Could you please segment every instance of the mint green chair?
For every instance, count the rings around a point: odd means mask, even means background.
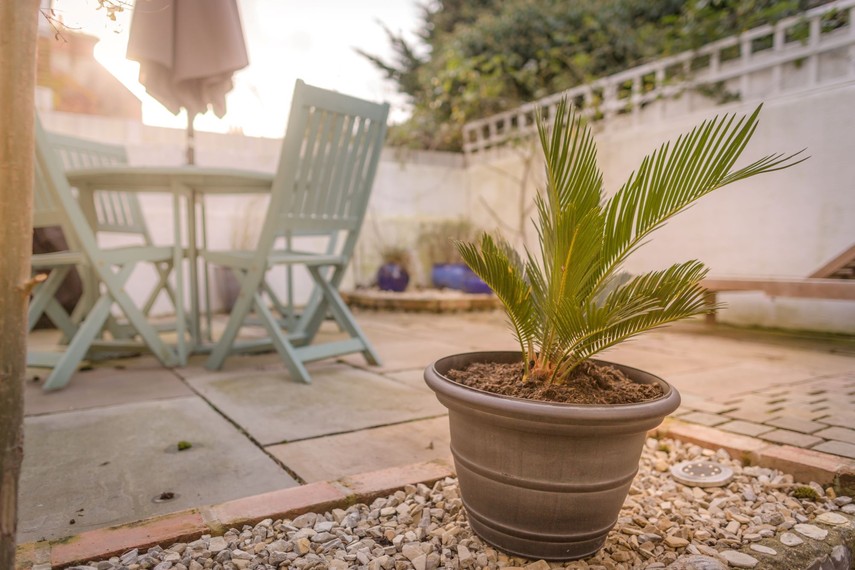
[[[255,251],[202,251],[205,261],[232,269],[241,283],[241,290],[224,330],[206,363],[208,369],[219,369],[229,354],[274,347],[295,379],[308,383],[311,379],[304,363],[352,353],[361,353],[369,363],[379,364],[379,358],[337,290],[352,256],[366,210],[385,136],[389,107],[307,85],[298,79],[295,87],[288,123],[268,210]],[[278,265],[306,268],[314,283],[313,295],[296,319],[293,315],[293,304],[279,302],[266,280],[270,269]],[[322,343],[314,342],[321,324],[329,314],[349,337],[344,340]],[[301,251],[292,247],[293,240],[309,235],[324,236],[327,242],[324,251]],[[245,324],[260,321],[269,338],[249,341],[238,339],[239,330]]]
[[[138,239],[141,245],[150,246],[154,245],[137,195],[131,192],[113,191],[96,191],[94,195],[93,211],[88,214],[94,221],[95,233],[109,233],[133,236]],[[55,133],[47,133],[51,146],[57,153],[66,171],[113,166],[128,165],[127,154],[124,146],[99,142]],[[143,313],[148,316],[159,294],[164,291],[175,308],[175,294],[168,280],[171,269],[171,262],[156,264],[159,281],[143,305]],[[90,303],[83,302],[75,312],[76,316],[83,312]],[[86,290],[85,294],[91,301],[91,294]]]
[[[184,357],[184,319],[178,318],[178,350],[169,347],[126,292],[125,287],[135,267],[142,263],[175,263],[183,255],[179,247],[145,245],[105,249],[98,247],[94,231],[90,226],[66,179],[61,159],[51,146],[47,134],[36,119],[36,165],[34,195],[34,227],[60,226],[70,247],[68,251],[33,255],[32,266],[35,273],[47,273],[47,278],[34,289],[28,313],[30,331],[45,313],[67,337],[69,343],[59,352],[44,352],[28,351],[27,362],[29,366],[52,368],[43,386],[46,391],[65,386],[83,359],[95,350],[149,350],[166,366],[176,366]],[[64,277],[74,267],[97,278],[99,283],[92,289],[96,297],[79,322],[66,312],[54,297]],[[101,338],[114,307],[127,319],[126,328],[132,333],[108,340]],[[177,279],[176,299],[178,314],[183,315],[181,303],[181,280]]]

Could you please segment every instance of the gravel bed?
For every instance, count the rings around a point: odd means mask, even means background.
[[[643,452],[640,469],[616,525],[601,552],[585,560],[562,563],[527,560],[509,556],[483,543],[469,528],[454,477],[428,485],[409,486],[370,505],[359,504],[325,513],[308,513],[291,520],[264,520],[256,525],[230,530],[220,537],[206,535],[193,542],[128,552],[119,557],[75,567],[79,570],[205,570],[363,568],[367,570],[513,568],[544,570],[551,568],[629,569],[702,568],[752,567],[758,561],[744,551],[773,557],[759,541],[774,537],[788,547],[825,531],[811,523],[851,525],[851,519],[840,514],[855,515],[855,505],[849,497],[838,497],[815,483],[795,486],[791,476],[766,468],[745,467],[722,451],[716,452],[678,441],[649,439]],[[724,488],[685,487],[673,480],[667,470],[677,462],[706,458],[724,463],[734,469],[735,479]],[[793,494],[814,495],[814,499],[796,499]]]

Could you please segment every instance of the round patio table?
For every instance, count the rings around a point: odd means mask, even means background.
[[[183,295],[182,249],[179,245],[186,225],[187,244],[186,248],[189,265],[190,325],[190,352],[197,352],[205,349],[202,337],[199,292],[198,252],[207,246],[203,199],[205,194],[253,194],[270,192],[274,177],[272,173],[191,166],[171,167],[136,167],[119,166],[67,171],[67,177],[71,185],[78,189],[81,206],[90,224],[94,229],[96,220],[94,193],[98,191],[118,191],[148,193],[165,193],[173,196],[173,221],[176,244],[173,268],[175,272],[177,295]],[[182,318],[177,318],[179,359],[186,365],[187,350],[184,346]],[[206,270],[205,289],[208,332],[210,336],[210,303]],[[184,217],[180,202],[185,201]]]

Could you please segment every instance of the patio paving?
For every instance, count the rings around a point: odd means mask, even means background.
[[[423,367],[439,356],[472,350],[513,349],[514,343],[500,312],[443,315],[363,311],[356,316],[384,360],[384,367],[368,367],[359,356],[311,364],[312,385],[293,383],[275,354],[232,357],[222,372],[208,372],[195,357],[187,367],[164,371],[151,357],[112,361],[78,373],[64,390],[43,394],[37,381],[26,383],[25,458],[21,487],[19,541],[53,539],[91,529],[294,486],[448,457],[448,436],[445,412],[421,380]],[[715,427],[716,433],[751,436],[766,444],[777,441],[803,447],[812,458],[821,452],[845,461],[855,457],[855,338],[809,337],[742,330],[693,322],[654,332],[605,353],[604,358],[645,369],[674,383],[683,394],[683,404],[675,415],[680,420]],[[151,499],[166,490],[178,494],[174,500],[155,504]],[[179,440],[191,441],[193,448],[179,453],[174,447]]]
[[[262,445],[301,440],[339,433],[345,433],[380,426],[443,415],[446,410],[437,401],[407,385],[381,375],[342,364],[316,364],[308,368],[312,376],[312,385],[290,381],[287,371],[265,371],[252,374],[234,373],[225,377],[219,374],[189,378],[188,382],[200,395],[241,427],[253,438]]]
[[[236,428],[198,397],[180,397],[167,400],[157,400],[30,417],[25,420],[25,454],[20,492],[19,541],[29,541],[58,538],[90,529],[133,521],[168,512],[298,485],[296,481],[262,450],[250,444]],[[174,493],[174,499],[166,502],[154,502],[165,492]],[[180,441],[192,442],[192,448],[179,452],[176,445]]]

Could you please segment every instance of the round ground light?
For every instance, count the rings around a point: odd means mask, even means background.
[[[671,467],[671,473],[675,480],[688,486],[707,487],[713,487],[722,486],[730,482],[733,478],[733,470],[726,466],[716,462],[708,461],[685,461]]]

